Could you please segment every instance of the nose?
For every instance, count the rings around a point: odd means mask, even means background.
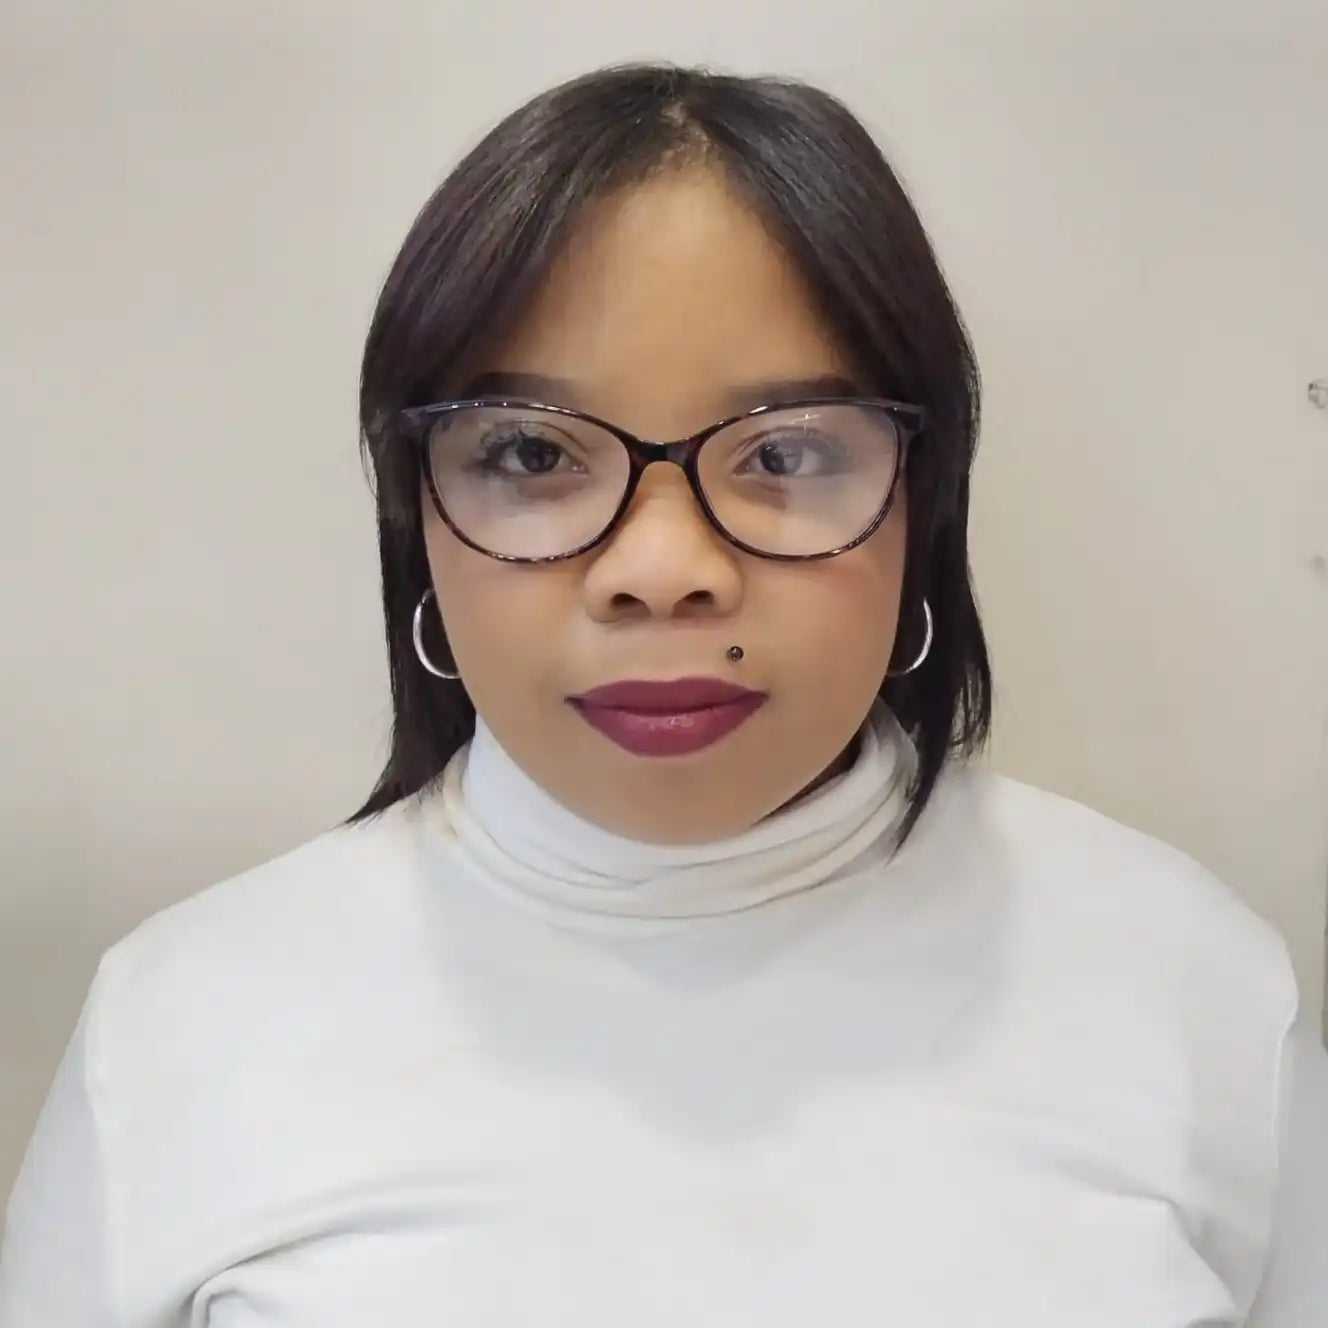
[[[602,622],[722,617],[735,613],[742,600],[743,580],[739,551],[728,544],[708,522],[679,467],[663,462],[648,466],[623,521],[590,563],[584,579],[584,594],[591,617]]]

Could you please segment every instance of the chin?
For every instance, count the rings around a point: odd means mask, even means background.
[[[692,846],[732,839],[798,799],[809,786],[806,770],[776,771],[763,744],[744,744],[742,733],[697,752],[674,756],[642,756],[625,751],[588,730],[580,749],[543,783],[552,795],[582,819],[626,840],[661,846]],[[821,773],[812,771],[812,787]]]

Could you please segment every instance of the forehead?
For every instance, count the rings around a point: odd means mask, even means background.
[[[734,384],[851,375],[851,368],[818,312],[803,278],[758,218],[714,171],[693,169],[664,174],[595,206],[515,326],[483,366],[490,371],[536,374],[570,380],[603,409],[648,409],[652,400],[680,402],[700,410],[717,405]]]

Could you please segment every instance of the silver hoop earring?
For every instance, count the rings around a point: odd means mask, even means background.
[[[426,604],[434,597],[434,590],[428,589],[423,594],[414,612],[412,626],[412,636],[415,652],[422,666],[431,674],[441,679],[452,681],[459,680],[460,672],[449,672],[437,667],[427,653],[423,640],[423,616]]]
[[[932,612],[925,596],[922,604],[925,623],[925,636],[920,652],[907,668],[886,675],[892,678],[903,677],[913,673],[923,664],[928,657],[932,647],[934,636],[934,625]]]

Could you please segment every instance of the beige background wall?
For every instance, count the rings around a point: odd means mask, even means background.
[[[296,842],[350,812],[374,775],[386,722],[371,511],[356,457],[354,402],[358,348],[378,283],[414,211],[446,166],[495,116],[540,86],[609,59],[660,56],[811,75],[846,96],[884,138],[913,187],[974,328],[990,391],[974,551],[1000,678],[999,762],[1177,842],[1217,870],[1288,934],[1311,1002],[1320,1001],[1328,849],[1328,415],[1307,404],[1306,382],[1328,371],[1328,11],[1321,3],[911,0],[676,0],[662,7],[573,0],[561,5],[140,0],[10,3],[0,11],[0,623],[0,1195],[8,1182],[100,951],[150,911]]]

